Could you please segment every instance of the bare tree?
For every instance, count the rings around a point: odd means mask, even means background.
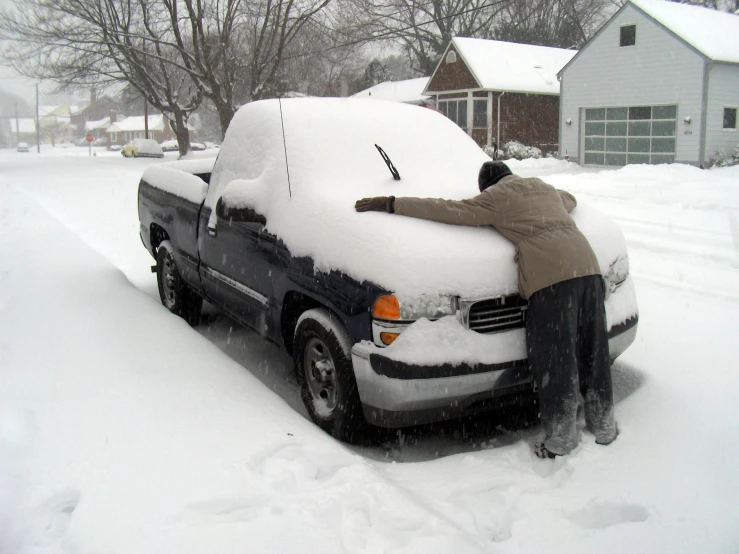
[[[505,7],[495,31],[495,38],[507,41],[565,48],[579,48],[588,40],[614,11],[610,0],[510,0]]]
[[[445,49],[453,37],[458,36],[482,38],[492,38],[494,25],[507,0],[357,0],[363,19],[362,26],[368,30],[369,36],[393,40],[405,50],[411,60],[413,69],[424,75],[431,75]]]
[[[0,16],[0,37],[9,41],[3,53],[21,75],[55,81],[61,88],[71,86],[104,86],[113,82],[127,82],[168,118],[177,137],[181,156],[189,151],[188,117],[202,101],[202,90],[183,64],[178,49],[172,45],[168,13],[159,3],[141,0],[23,0],[17,3],[15,10],[4,11]]]

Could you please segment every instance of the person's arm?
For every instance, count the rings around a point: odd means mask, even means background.
[[[356,211],[385,211],[411,217],[449,224],[473,226],[492,225],[496,210],[495,202],[491,194],[483,193],[473,198],[459,201],[442,199],[403,197],[399,198],[387,197],[368,198],[358,201],[355,205]]]
[[[565,208],[568,213],[572,211],[577,205],[577,202],[574,196],[570,193],[562,190],[558,190],[558,192]]]

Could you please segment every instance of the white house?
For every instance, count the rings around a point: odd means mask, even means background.
[[[559,136],[560,155],[585,165],[604,166],[622,166],[629,163],[667,163],[676,162],[704,166],[719,151],[731,153],[739,143],[737,128],[737,110],[739,106],[739,16],[695,6],[656,0],[629,0],[596,34],[560,72],[561,90]]]

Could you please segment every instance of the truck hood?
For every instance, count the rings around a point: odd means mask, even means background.
[[[281,239],[295,256],[311,256],[318,271],[339,270],[359,281],[367,280],[400,295],[450,294],[473,298],[515,293],[518,289],[514,246],[492,228],[459,227],[383,213],[358,213],[353,209],[357,199],[372,196],[405,196],[462,199],[477,195],[477,173],[482,163],[490,159],[467,134],[445,116],[430,109],[373,100],[312,98],[254,102],[240,109],[231,123],[212,174],[205,205],[213,210],[220,197],[229,206],[254,208],[267,218],[267,230]],[[626,251],[623,236],[613,221],[590,207],[580,205],[570,214],[592,245],[603,271]],[[381,146],[400,173],[400,180],[395,180],[375,145]]]

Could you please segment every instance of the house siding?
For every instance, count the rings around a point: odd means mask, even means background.
[[[556,153],[558,149],[558,136],[557,129],[559,117],[559,96],[505,93],[501,98],[500,136],[502,145],[509,141],[517,141],[529,146],[534,146],[542,150],[542,154],[551,153]]]
[[[726,155],[733,154],[739,143],[739,130],[723,130],[723,107],[739,107],[739,65],[716,64],[709,66],[708,75],[708,94],[706,120],[706,135],[705,158],[709,160],[715,157],[716,153],[720,151]]]
[[[468,89],[476,89],[481,88],[458,52],[454,48],[450,46],[445,53],[437,69],[428,84],[426,90],[434,92],[449,91],[458,91]],[[446,59],[449,51],[454,51],[457,59],[455,63],[447,63]]]
[[[615,15],[562,73],[562,107],[559,125],[560,143],[559,154],[579,162],[580,143],[584,126],[582,121],[584,108],[598,107],[639,106],[677,104],[677,127],[676,162],[699,164],[703,86],[704,57],[653,20],[629,4]],[[619,47],[620,26],[636,23],[636,45],[628,47]],[[692,119],[690,124],[683,123],[687,115]],[[566,126],[568,118],[573,122]]]

